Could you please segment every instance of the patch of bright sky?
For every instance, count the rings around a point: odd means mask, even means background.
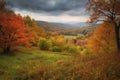
[[[56,16],[51,15],[47,15],[38,13],[35,13],[27,11],[21,11],[18,10],[14,11],[18,14],[21,14],[23,16],[29,15],[30,17],[36,20],[46,21],[51,22],[55,22],[68,23],[72,22],[73,23],[84,22],[88,22],[86,21],[90,18],[87,16],[76,16],[68,15],[64,14]],[[54,4],[53,2],[52,4]]]

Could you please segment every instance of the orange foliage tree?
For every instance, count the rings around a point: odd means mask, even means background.
[[[90,22],[96,22],[101,21],[106,22],[106,21],[110,23],[115,27],[114,31],[116,35],[115,39],[116,37],[116,43],[118,51],[120,51],[120,0],[88,0],[87,5],[87,9],[90,13]]]
[[[11,48],[17,45],[23,45],[30,46],[30,44],[33,40],[31,35],[33,34],[27,26],[25,26],[23,18],[19,15],[13,14],[2,13],[0,16],[0,48],[2,48],[4,53],[9,53],[11,50]]]
[[[88,45],[88,46],[91,51],[91,52],[96,53],[112,53],[116,51],[117,49],[116,43],[115,40],[115,33],[114,28],[111,24],[107,23],[104,23],[104,24],[98,27],[95,31],[93,35],[90,39]]]

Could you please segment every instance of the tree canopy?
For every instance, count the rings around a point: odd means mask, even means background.
[[[98,27],[97,28],[94,33],[93,36],[91,36],[89,40],[88,47],[91,51],[91,52],[96,53],[114,53],[116,50],[117,49],[115,39],[115,31],[113,30],[114,28],[112,24],[108,23],[105,23],[103,24]]]
[[[120,0],[88,0],[87,5],[87,9],[90,13],[90,22],[96,22],[100,21],[112,23],[115,28],[116,29],[112,29],[115,30],[116,38],[116,39],[118,50],[120,50],[120,43],[119,34],[120,30],[119,32],[120,24],[120,9],[119,11],[120,5]]]
[[[13,14],[2,13],[0,16],[0,46],[4,51],[6,53],[10,51],[11,47],[14,47],[16,45],[25,45],[29,46],[31,41],[32,41],[32,38],[30,37],[32,34],[32,32],[31,31],[27,31],[29,30],[27,26],[25,26],[23,18],[19,15]]]

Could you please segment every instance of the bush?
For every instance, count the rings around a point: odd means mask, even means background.
[[[63,35],[58,35],[60,36],[53,37],[52,36],[50,40],[51,40],[53,46],[64,46],[66,44],[66,40]]]
[[[80,52],[79,48],[78,50],[76,46],[72,45],[67,45],[65,46],[64,47],[64,51],[66,51],[70,53],[75,53],[79,54]]]
[[[76,53],[79,54],[81,52],[77,49],[75,48],[77,47],[70,47],[68,51],[68,52],[72,53]]]
[[[54,46],[54,47],[50,49],[54,52],[60,52],[64,51],[63,47],[58,46]]]
[[[83,55],[89,54],[91,52],[87,49],[83,49],[84,50],[80,51],[80,54]]]
[[[79,49],[81,55],[85,55],[90,53],[89,49],[85,48],[87,47],[77,46],[77,49]]]
[[[51,42],[44,38],[43,38],[39,40],[39,46],[41,50],[49,50],[52,44],[51,43]]]

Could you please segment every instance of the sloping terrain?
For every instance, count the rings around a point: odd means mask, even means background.
[[[19,52],[15,52],[17,53],[14,55],[0,55],[0,80],[119,80],[120,78],[120,54],[116,53],[117,54],[97,54],[81,55],[65,53],[60,53],[44,51],[41,51],[36,48],[32,48],[32,49],[29,48],[19,47]]]
[[[79,33],[83,34],[87,34],[92,33],[94,29],[98,26],[100,25],[98,24],[90,26],[84,26],[84,27],[80,25],[79,27],[77,23],[77,27],[75,24],[75,26],[70,24],[56,23],[52,23],[43,21],[36,21],[37,24],[42,27],[47,31],[50,32],[54,32],[54,31],[62,34],[73,35],[75,35]],[[86,23],[82,23],[80,24],[84,24]]]

